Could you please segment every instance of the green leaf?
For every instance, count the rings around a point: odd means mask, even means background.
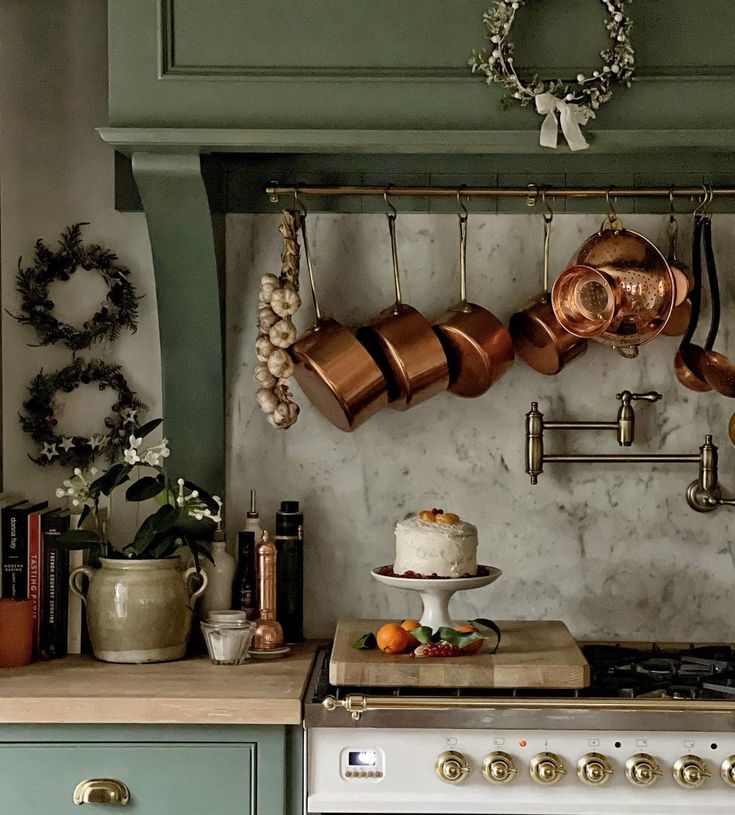
[[[102,545],[104,542],[103,538],[97,533],[91,530],[78,529],[76,530],[70,530],[63,533],[59,536],[58,541],[59,545],[66,549],[84,549],[89,547]]]
[[[133,502],[138,502],[157,497],[160,492],[164,490],[166,482],[165,477],[159,474],[158,476],[146,476],[142,477],[128,487],[126,491],[126,500]]]
[[[409,632],[419,643],[424,644],[431,642],[433,634],[433,630],[427,626],[421,626],[415,629],[414,629]]]
[[[163,418],[158,418],[149,421],[134,431],[135,438],[144,438],[163,423]]]
[[[352,645],[352,648],[356,650],[374,650],[377,646],[377,641],[373,633],[367,633],[358,638]]]
[[[172,528],[176,517],[177,511],[173,506],[167,504],[162,507],[155,513],[149,516],[141,525],[132,543],[125,547],[126,550],[130,550],[139,556],[143,556],[159,534],[169,532]]]
[[[448,627],[441,627],[437,632],[441,641],[460,648],[464,648],[469,645],[478,640],[483,640],[487,638],[473,631],[465,633],[456,631],[455,629]]]
[[[79,529],[83,528],[86,521],[91,511],[90,505],[85,504],[82,509],[77,525]]]
[[[131,465],[120,463],[114,465],[90,485],[90,492],[93,496],[97,496],[101,494],[108,495],[118,486],[129,480],[129,474],[131,470]]]

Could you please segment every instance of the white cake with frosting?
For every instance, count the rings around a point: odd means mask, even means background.
[[[477,574],[477,553],[478,539],[476,526],[460,519],[457,515],[439,510],[425,510],[397,523],[395,532],[396,538],[396,554],[393,569],[395,575],[460,578]]]

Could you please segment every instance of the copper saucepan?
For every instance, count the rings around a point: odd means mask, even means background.
[[[295,377],[301,388],[320,413],[339,429],[348,432],[358,427],[388,403],[387,384],[384,376],[377,364],[352,332],[333,319],[322,317],[317,297],[306,229],[306,216],[302,222],[303,243],[316,317],[315,325],[305,332],[291,347],[290,351],[295,363]]]
[[[543,291],[512,316],[509,325],[516,352],[531,368],[545,375],[555,375],[587,350],[588,341],[567,332],[560,324],[554,313],[548,288],[549,272],[550,232],[553,214],[550,210],[543,215],[544,223]]]
[[[383,311],[367,325],[357,330],[357,337],[373,358],[383,373],[388,387],[389,406],[398,410],[406,410],[447,389],[449,382],[449,372],[446,354],[430,323],[413,307],[402,302],[395,227],[396,213],[392,211],[388,216],[395,289],[395,303]]]
[[[434,329],[442,344],[449,364],[450,378],[449,390],[459,396],[470,398],[482,395],[513,365],[514,351],[510,335],[496,316],[481,306],[467,301],[466,286],[467,212],[463,205],[463,211],[459,216],[460,252],[460,301],[437,319]]]

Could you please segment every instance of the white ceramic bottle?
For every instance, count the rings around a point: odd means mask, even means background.
[[[200,613],[204,618],[213,610],[226,610],[231,609],[233,584],[235,569],[235,560],[226,550],[225,536],[223,530],[217,530],[214,534],[211,549],[213,563],[206,559],[202,559],[202,570],[208,575],[208,584],[200,602]]]

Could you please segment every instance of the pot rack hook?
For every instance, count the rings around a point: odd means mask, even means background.
[[[537,185],[533,183],[528,185],[528,192],[526,200],[526,204],[529,208],[533,208],[536,204],[539,196],[539,189]]]
[[[386,207],[386,215],[390,218],[395,218],[398,213],[395,207],[389,199],[389,191],[386,187],[383,192],[383,196]]]
[[[456,193],[457,204],[459,209],[460,210],[458,214],[461,221],[466,222],[469,216],[469,212],[466,205],[462,199],[462,189],[464,188],[459,188]]]
[[[713,191],[711,186],[707,184],[702,184],[702,193],[698,204],[693,211],[692,215],[696,217],[699,216],[704,216],[708,214],[707,210],[714,196]]]
[[[675,214],[675,205],[674,188],[672,184],[669,189],[669,223],[673,225],[676,221]]]
[[[608,211],[606,218],[609,227],[614,230],[621,230],[623,227],[622,221],[618,214],[613,201],[617,201],[617,196],[611,196],[613,186],[608,186],[605,194]]]
[[[300,197],[298,188],[294,188],[293,192],[294,202],[295,205],[299,210],[302,216],[306,217],[308,213],[307,209]]]
[[[552,208],[546,197],[546,190],[544,187],[541,191],[541,197],[542,203],[546,210],[543,216],[545,223],[549,224],[553,221],[554,213]]]

